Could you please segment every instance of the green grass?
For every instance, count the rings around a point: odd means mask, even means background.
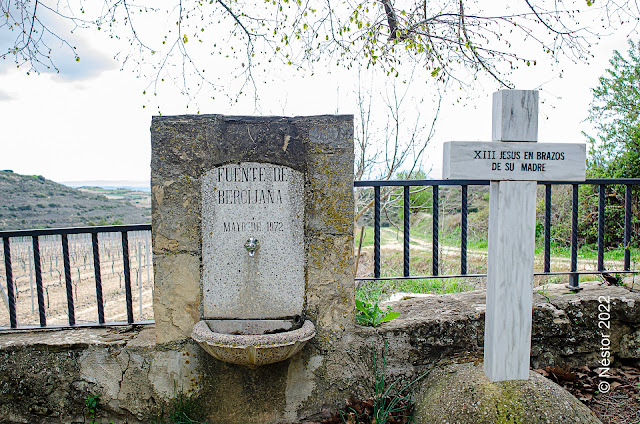
[[[372,303],[386,300],[392,295],[399,292],[442,294],[461,292],[477,289],[477,281],[459,278],[421,279],[363,281],[356,293],[356,298],[364,302]],[[403,252],[398,249],[393,250],[389,249],[382,253],[381,273],[383,277],[401,276],[403,272]],[[431,271],[431,252],[429,248],[425,250],[411,249],[411,275],[429,275]],[[443,254],[440,258],[440,274],[457,274],[459,270],[459,259],[454,252],[453,256]],[[570,248],[552,243],[551,248],[552,257],[565,260],[567,265],[552,265],[553,270],[568,269],[570,254]],[[397,244],[402,242],[402,232],[392,227],[382,227],[381,232],[381,244]],[[450,246],[459,249],[460,243],[459,228],[440,235],[440,247]],[[588,245],[579,247],[578,256],[579,261],[589,261],[593,264],[597,258],[597,247]],[[486,273],[486,259],[469,257],[468,269],[470,273]],[[428,220],[424,220],[413,228],[411,234],[412,242],[417,239],[431,244],[431,233],[419,235],[418,229],[424,229]],[[467,246],[469,251],[487,252],[487,239],[470,239]],[[605,253],[605,261],[622,261],[624,257],[624,249],[620,247],[615,249],[608,249]],[[539,284],[552,283],[567,283],[567,275],[536,279]],[[640,248],[631,247],[631,269],[637,269],[640,262]],[[373,227],[366,227],[362,247],[373,246]],[[540,261],[544,251],[543,240],[537,240],[535,253],[538,261],[537,270],[542,270]],[[585,274],[580,276],[581,282],[594,280],[595,276]],[[356,250],[360,233],[356,231]],[[615,269],[622,269],[620,265]]]
[[[475,287],[465,282],[459,278],[445,278],[441,279],[422,279],[400,280],[395,286],[398,292],[423,293],[442,294],[463,292],[475,289]]]
[[[204,409],[200,398],[193,394],[188,394],[181,391],[176,393],[175,397],[170,402],[170,410],[168,416],[161,410],[152,411],[148,421],[152,424],[207,424],[203,421],[204,415]]]
[[[422,220],[415,226],[410,227],[410,240],[420,240],[427,243],[432,243],[431,223],[426,220]],[[387,243],[403,243],[403,231],[392,227],[381,227],[381,242],[383,245]],[[446,232],[439,232],[439,245],[460,248],[460,231],[459,227],[454,230]],[[374,228],[371,226],[367,226],[364,231],[362,247],[374,246]],[[467,249],[483,250],[487,250],[487,240],[479,239],[471,239],[467,241]],[[356,249],[360,239],[360,228],[357,228],[354,234]]]
[[[476,289],[474,285],[459,278],[445,278],[441,279],[423,279],[389,280],[363,281],[356,291],[356,299],[364,302],[373,303],[383,301],[392,295],[399,292],[430,294],[439,294],[456,293],[468,291]],[[387,272],[383,272],[383,276],[398,275]]]
[[[381,230],[381,244],[396,243],[401,243],[403,239],[403,233],[393,227],[383,227]],[[439,242],[442,246],[446,246],[460,248],[460,231],[457,227],[454,231],[442,232],[439,235]],[[427,220],[422,220],[415,228],[411,227],[411,239],[418,239],[430,243],[431,241],[431,228],[428,226],[428,232],[425,231]],[[578,258],[582,259],[593,260],[597,260],[597,246],[593,245],[583,245],[578,250]],[[568,259],[572,256],[570,247],[551,243],[551,256]],[[623,261],[624,257],[624,248],[620,246],[616,248],[605,248],[605,260]],[[467,243],[467,249],[472,250],[487,251],[488,243],[487,239],[470,239]],[[362,247],[373,246],[374,231],[373,227],[367,226],[364,233]],[[630,251],[631,261],[640,262],[640,247],[631,246]],[[543,254],[544,248],[543,239],[536,240],[535,254],[539,255]],[[360,233],[360,228],[355,233],[356,250],[359,241]]]
[[[598,251],[596,245],[584,245],[579,247],[577,253],[579,259],[593,260],[597,260]],[[624,260],[624,253],[625,249],[621,246],[614,248],[605,248],[605,260],[611,260],[620,261]],[[551,256],[570,259],[571,255],[571,251],[570,247],[551,243]],[[640,261],[640,248],[631,246],[630,251],[631,262],[636,262]],[[538,255],[542,255],[544,251],[543,240],[539,240],[536,245],[535,254]]]

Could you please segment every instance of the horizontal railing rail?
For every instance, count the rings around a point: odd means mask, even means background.
[[[128,232],[151,231],[151,224],[140,224],[138,225],[121,225],[67,228],[23,230],[0,231],[0,236],[2,240],[7,291],[4,295],[8,304],[9,314],[9,329],[57,328],[114,325],[124,325],[154,323],[151,321],[134,321],[132,301],[131,278]],[[71,272],[68,235],[91,234],[91,239],[96,297],[97,323],[76,323],[76,319]],[[104,308],[99,241],[99,234],[114,233],[121,233],[121,240],[127,321],[106,322]],[[45,304],[41,262],[40,241],[42,236],[60,236],[67,302],[68,325],[48,325]],[[16,309],[16,295],[14,288],[13,266],[11,255],[11,238],[31,238],[37,297],[39,325],[18,325]]]
[[[9,326],[0,329],[67,328],[93,326],[144,324],[154,322],[150,320],[134,321],[128,233],[151,230],[150,224],[46,229],[0,231],[2,241],[7,292],[2,294],[7,304],[9,312]],[[485,273],[468,273],[468,190],[470,186],[485,186],[491,183],[487,180],[389,180],[385,181],[354,181],[354,188],[369,188],[373,190],[374,254],[373,276],[355,277],[357,281],[417,279],[486,277]],[[630,267],[630,251],[632,216],[632,191],[634,186],[640,186],[640,179],[588,179],[582,182],[541,181],[537,183],[545,188],[544,203],[544,269],[534,275],[569,275],[569,288],[579,290],[579,276],[585,274],[625,274],[638,272]],[[87,234],[91,237],[91,253],[95,285],[97,322],[77,322],[73,294],[69,247],[69,236]],[[403,263],[401,275],[381,277],[381,189],[385,187],[395,187],[401,190],[403,214],[402,230],[403,240]],[[104,308],[99,241],[100,235],[107,233],[120,233],[119,241],[121,245],[126,311],[126,321],[118,320],[106,322]],[[431,187],[432,217],[432,259],[430,275],[412,275],[410,251],[411,242],[410,213],[411,187]],[[45,303],[45,288],[43,283],[40,246],[40,237],[60,236],[66,295],[66,312],[69,321],[64,324],[48,324]],[[453,274],[443,274],[439,266],[440,186],[460,186],[460,272]],[[551,271],[551,189],[552,185],[568,185],[572,187],[572,202],[569,271]],[[12,238],[18,238],[23,242],[29,240],[30,261],[35,275],[39,324],[19,324],[16,309],[16,297],[13,272],[12,253]],[[578,270],[578,187],[585,184],[598,186],[598,211],[597,266],[595,270]],[[614,185],[625,185],[624,212],[624,261],[622,269],[605,269],[604,258],[605,246],[604,237],[606,194],[605,187]],[[139,296],[142,317],[142,291]]]
[[[373,276],[357,277],[355,281],[419,279],[485,277],[484,273],[467,273],[468,257],[467,253],[468,237],[468,186],[485,186],[490,184],[490,180],[387,180],[385,181],[354,181],[354,188],[373,188],[374,237],[373,254]],[[538,181],[538,185],[545,186],[544,253],[544,270],[534,275],[569,275],[569,288],[579,290],[579,276],[585,274],[628,274],[635,273],[630,266],[630,254],[632,202],[632,194],[633,186],[640,186],[640,179],[624,178],[620,179],[589,179],[579,182],[553,181]],[[430,275],[410,275],[410,187],[432,187],[432,271]],[[396,276],[381,276],[381,187],[393,187],[402,188],[403,220],[402,224],[403,244],[403,274]],[[461,186],[461,204],[460,273],[441,275],[439,264],[439,186]],[[552,185],[570,185],[572,189],[572,203],[570,253],[570,269],[566,271],[551,271],[551,189]],[[597,270],[578,270],[578,189],[579,185],[595,185],[599,187],[598,213]],[[624,254],[623,270],[605,269],[604,262],[605,245],[604,240],[605,210],[605,186],[625,185]]]

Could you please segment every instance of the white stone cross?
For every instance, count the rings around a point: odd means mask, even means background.
[[[493,94],[492,142],[448,142],[444,144],[443,179],[473,179],[490,180],[490,199],[486,304],[484,350],[484,372],[491,381],[524,380],[529,378],[535,238],[536,181],[585,181],[586,144],[564,143],[538,143],[538,92],[526,90],[501,90]]]

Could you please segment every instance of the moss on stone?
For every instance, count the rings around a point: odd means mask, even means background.
[[[438,423],[477,424],[496,424],[579,423],[583,424],[600,422],[590,410],[563,388],[535,373],[531,373],[528,380],[518,381],[492,382],[484,375],[481,364],[463,363],[436,367],[424,382],[416,401],[416,424]]]

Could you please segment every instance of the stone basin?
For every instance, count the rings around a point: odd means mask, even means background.
[[[254,367],[284,361],[299,352],[309,339],[314,337],[316,333],[314,324],[307,319],[301,324],[295,320],[202,320],[195,324],[191,336],[205,351],[215,358],[224,362]]]

